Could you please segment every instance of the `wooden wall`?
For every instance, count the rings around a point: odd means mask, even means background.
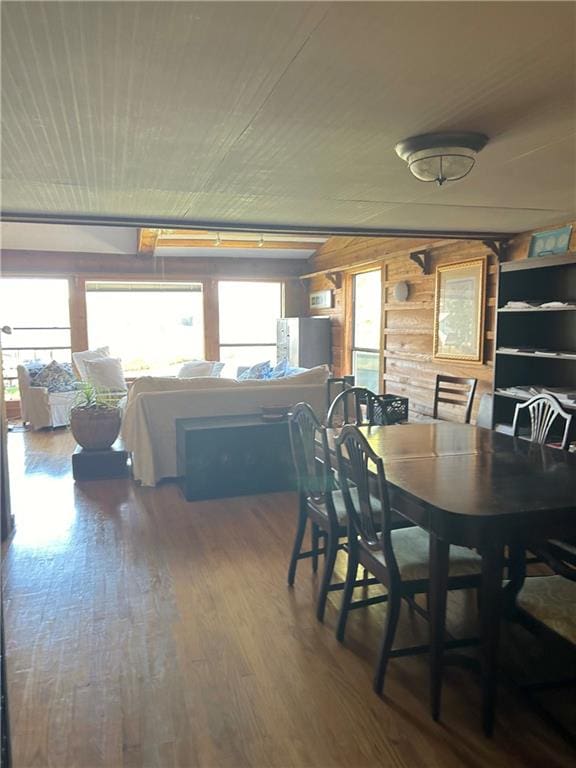
[[[94,253],[65,253],[34,251],[3,251],[0,255],[0,266],[3,276],[36,277],[60,277],[69,279],[71,334],[72,351],[80,351],[88,347],[85,286],[86,280],[163,280],[198,281],[203,283],[205,298],[206,355],[211,359],[216,359],[218,352],[218,325],[217,280],[224,279],[284,281],[285,286],[285,314],[291,316],[305,314],[307,303],[306,289],[297,276],[302,272],[302,261],[281,259],[242,259],[234,258],[194,259],[179,257],[158,258],[142,257],[132,254],[115,255]]]
[[[431,414],[435,376],[441,372],[455,375],[473,377],[479,380],[476,409],[482,394],[491,390],[492,385],[496,310],[497,260],[494,254],[478,240],[433,240],[398,238],[338,238],[330,238],[309,264],[309,273],[345,267],[341,287],[334,290],[334,307],[329,310],[315,310],[314,314],[328,315],[332,318],[333,334],[333,367],[336,375],[350,373],[351,319],[351,274],[371,266],[383,269],[383,340],[382,349],[383,391],[409,397],[413,413]],[[432,360],[435,271],[437,266],[483,256],[488,259],[484,338],[484,362],[480,364]],[[531,233],[524,233],[511,241],[507,259],[526,258]],[[412,251],[427,248],[431,254],[430,273],[424,276],[419,268],[409,257]],[[408,282],[410,289],[408,301],[400,304],[393,299],[393,288],[400,281]],[[334,288],[326,276],[320,275],[309,279],[309,291]],[[576,225],[571,248],[576,251]]]

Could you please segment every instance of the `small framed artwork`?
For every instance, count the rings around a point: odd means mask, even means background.
[[[484,313],[486,282],[486,258],[482,258],[438,267],[436,273],[433,356],[436,359],[458,360],[479,363],[483,363],[484,321]]]
[[[533,234],[530,243],[528,258],[532,258],[550,255],[556,255],[566,253],[568,249],[572,232],[572,224],[556,229]]]
[[[332,290],[324,290],[310,293],[309,302],[310,309],[327,309],[332,308],[332,298],[333,294]]]

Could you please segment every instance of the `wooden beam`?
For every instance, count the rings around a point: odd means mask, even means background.
[[[219,304],[218,281],[213,279],[203,281],[203,299],[204,321],[205,359],[210,360],[219,360]]]
[[[85,279],[81,277],[69,277],[69,311],[71,338],[71,352],[77,352],[89,349],[88,338],[86,296]]]
[[[315,251],[323,245],[325,241],[311,240],[270,240],[257,235],[250,239],[241,237],[238,233],[221,234],[216,232],[187,230],[159,230],[156,246],[166,248],[211,248],[226,249],[233,248],[237,249],[258,248],[281,250],[298,250]]]
[[[23,277],[28,275],[41,276],[66,277],[77,275],[90,279],[126,279],[130,276],[155,280],[174,279],[190,280],[199,278],[285,280],[298,278],[305,262],[297,259],[220,257],[216,258],[178,257],[135,258],[135,254],[69,253],[59,252],[13,250],[2,250],[2,274]]]
[[[138,243],[137,252],[138,256],[149,258],[153,257],[155,252],[160,230],[149,228],[140,228],[138,231]]]

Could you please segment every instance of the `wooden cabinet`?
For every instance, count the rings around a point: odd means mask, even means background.
[[[292,490],[296,488],[287,421],[266,422],[258,414],[242,416],[227,416],[208,418],[176,419],[178,468],[185,497],[189,501]]]
[[[531,397],[529,386],[576,393],[576,253],[569,253],[561,256],[542,257],[509,262],[500,264],[494,374],[494,402],[493,419],[495,428],[505,430],[507,425],[511,425],[516,404]],[[541,304],[550,302],[573,303],[569,306],[542,307]],[[563,407],[576,415],[576,405],[561,400]],[[534,305],[527,307],[510,307],[508,302],[526,302]],[[576,440],[576,417],[571,432],[571,440]]]

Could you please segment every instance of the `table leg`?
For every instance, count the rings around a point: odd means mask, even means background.
[[[482,577],[480,615],[480,643],[483,693],[482,708],[482,719],[485,736],[491,736],[493,732],[497,687],[497,668],[501,613],[502,593],[502,580],[504,560],[504,547],[496,545],[482,550]]]
[[[442,680],[442,667],[444,646],[447,587],[449,567],[449,544],[431,533],[430,538],[430,582],[429,591],[430,633],[430,680],[431,712],[434,720],[438,720],[440,715]]]

